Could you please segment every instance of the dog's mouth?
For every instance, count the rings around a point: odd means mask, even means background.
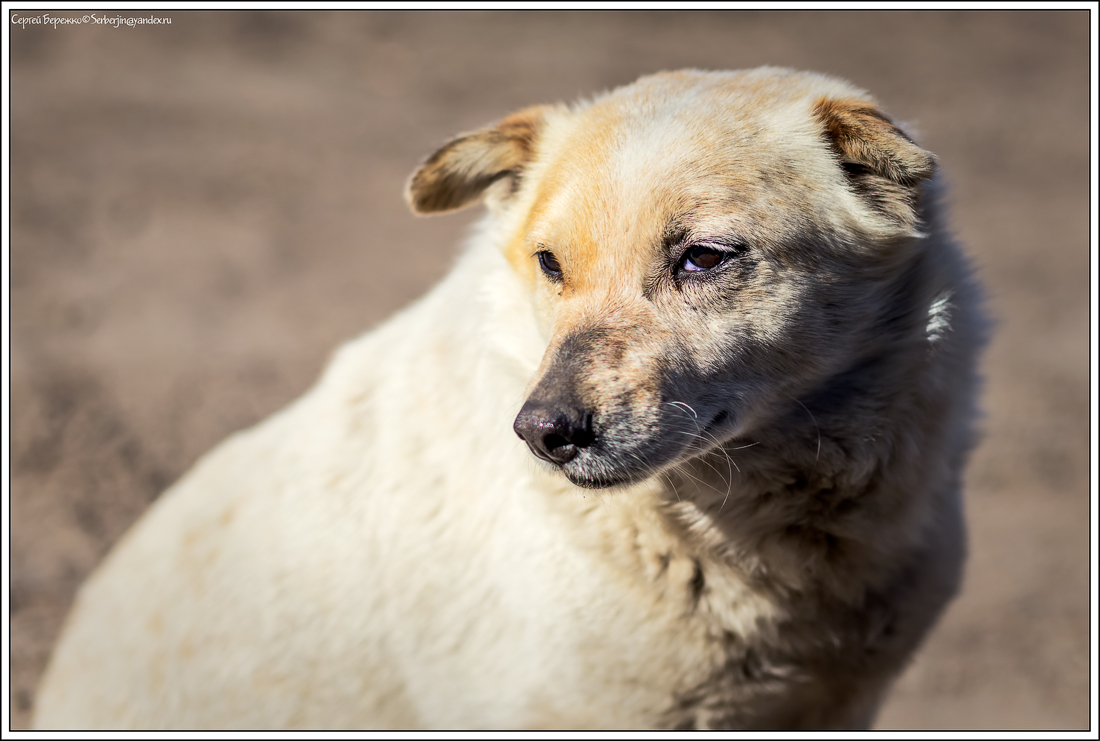
[[[576,486],[587,489],[608,489],[627,486],[640,481],[647,477],[639,477],[635,479],[631,477],[591,477],[582,475],[575,472],[569,471],[563,468],[563,472],[568,480]]]

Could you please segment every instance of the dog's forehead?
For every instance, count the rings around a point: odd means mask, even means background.
[[[640,262],[648,257],[639,245],[657,249],[671,226],[719,232],[773,228],[780,220],[797,218],[793,211],[815,193],[832,162],[812,112],[813,101],[822,94],[813,80],[769,76],[745,80],[738,77],[688,73],[657,76],[599,98],[548,130],[546,156],[538,175],[537,194],[527,222],[531,241],[590,260],[623,255]]]

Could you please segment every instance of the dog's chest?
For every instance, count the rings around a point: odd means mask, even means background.
[[[737,678],[737,690],[731,693],[727,674],[740,672],[745,660],[745,647],[755,643],[760,629],[778,616],[779,608],[767,595],[756,592],[734,571],[696,557],[662,524],[656,511],[609,497],[585,498],[573,491],[551,511],[546,523],[560,546],[533,562],[527,590],[513,584],[533,600],[522,605],[527,618],[543,625],[542,643],[557,646],[557,651],[541,654],[543,663],[531,669],[541,678],[537,687],[531,687],[522,724],[526,727],[647,727],[677,725],[688,713],[694,717],[697,705],[726,706],[755,681],[752,665]],[[750,651],[747,664],[760,663],[760,654]]]

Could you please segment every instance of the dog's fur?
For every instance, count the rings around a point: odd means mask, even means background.
[[[944,231],[935,201],[934,160],[887,118],[864,92],[829,77],[774,69],[734,73],[680,72],[655,75],[582,104],[531,108],[444,145],[413,175],[407,193],[414,211],[457,209],[483,197],[490,210],[454,271],[422,300],[339,352],[317,386],[283,412],[220,445],[156,503],[83,588],[44,680],[37,727],[244,728],[856,728],[869,726],[886,690],[956,590],[965,549],[959,483],[972,438],[977,354],[985,332],[966,261]]]

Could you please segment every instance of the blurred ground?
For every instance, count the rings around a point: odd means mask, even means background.
[[[879,719],[880,729],[1084,729],[1088,727],[1089,617],[1089,33],[1087,12],[199,12],[163,11],[171,26],[11,26],[11,727],[28,724],[37,681],[77,585],[153,498],[221,438],[270,414],[306,389],[338,343],[370,327],[444,275],[472,214],[414,220],[400,199],[404,180],[421,158],[451,134],[479,126],[527,104],[574,99],[668,67],[740,68],[774,64],[834,73],[870,90],[938,156],[951,188],[954,226],[978,264],[1000,327],[986,359],[986,437],[970,466],[968,500],[972,552],[964,591],[896,688]]]

